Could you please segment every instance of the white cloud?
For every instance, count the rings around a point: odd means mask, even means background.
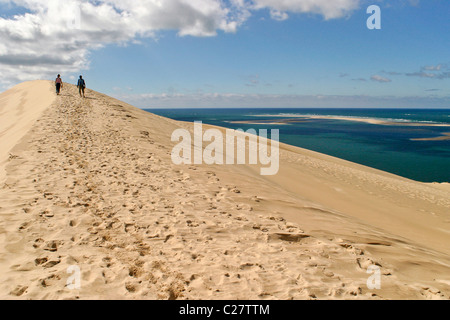
[[[203,0],[48,0],[0,0],[0,6],[11,8],[19,8],[25,13],[7,17],[0,17],[0,72],[2,76],[0,82],[9,85],[26,80],[52,77],[57,73],[70,73],[89,68],[89,53],[108,44],[120,44],[135,43],[139,37],[155,37],[160,30],[176,30],[180,36],[215,36],[218,31],[229,32],[236,32],[255,10],[269,9],[273,19],[284,20],[288,18],[287,12],[320,14],[326,19],[343,17],[357,8],[359,0]]]
[[[442,64],[439,64],[435,66],[434,65],[428,66],[423,67],[422,70],[433,71],[440,71],[445,68],[446,68],[446,66]]]
[[[180,36],[214,36],[218,30],[234,33],[247,17],[247,10],[237,1],[231,1],[227,7],[219,0],[100,0],[96,1],[76,0],[0,0],[0,4],[26,8],[28,13],[11,17],[0,17],[0,71],[3,83],[8,85],[31,79],[52,77],[57,73],[68,73],[89,68],[89,52],[111,43],[122,44],[133,42],[139,37],[154,37],[159,30],[176,30]]]
[[[375,75],[371,77],[372,82],[373,81],[376,81],[382,83],[387,83],[393,81],[385,77],[383,77],[379,75]]]
[[[402,75],[410,77],[418,77],[426,79],[435,79],[442,80],[450,78],[450,69],[448,64],[439,64],[435,65],[431,65],[422,67],[420,71],[403,73],[399,72],[390,72],[382,71],[383,73],[391,75],[396,76]]]
[[[283,21],[288,19],[289,17],[287,13],[285,12],[281,12],[277,10],[271,10],[270,13],[272,19],[279,21]]]
[[[259,9],[268,8],[276,12],[310,13],[322,15],[326,20],[344,17],[358,8],[360,0],[283,0],[254,0],[254,7]]]

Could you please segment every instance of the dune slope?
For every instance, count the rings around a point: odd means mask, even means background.
[[[0,189],[0,297],[10,299],[448,299],[450,294],[449,259],[449,193],[441,189],[305,150],[282,145],[279,176],[261,177],[256,167],[240,166],[173,165],[171,158],[171,135],[176,128],[193,129],[191,124],[178,122],[150,114],[94,91],[87,90],[88,99],[80,99],[74,86],[67,85],[61,96],[56,98],[48,91],[48,103],[38,120],[14,146],[5,166],[6,178]],[[381,274],[381,289],[372,289],[367,286],[370,266],[378,267]],[[75,266],[80,272],[81,280],[79,289],[68,286]],[[14,96],[27,95],[29,88],[15,87]],[[34,108],[34,101],[24,101],[25,108]],[[48,86],[49,82],[35,82],[32,86]]]
[[[4,177],[5,173],[3,168],[9,156],[9,152],[31,128],[35,122],[41,116],[43,111],[55,100],[55,95],[51,95],[53,88],[52,83],[48,81],[32,81],[23,83],[1,94],[0,99],[0,182]]]

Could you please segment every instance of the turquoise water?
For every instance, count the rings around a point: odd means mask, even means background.
[[[450,140],[440,141],[414,141],[410,139],[425,138],[434,138],[450,131],[450,110],[360,109],[186,109],[163,110],[146,110],[165,117],[183,121],[201,121],[205,123],[235,129],[280,129],[280,141],[285,143],[319,152],[389,172],[411,179],[424,182],[450,182]],[[276,125],[236,124],[231,121],[244,121],[289,119],[286,114],[309,115],[345,116],[365,118],[374,118],[382,120],[398,122],[400,125],[378,125],[361,122],[324,119],[315,119],[300,123],[294,123],[286,125]],[[427,124],[448,124],[449,126],[427,126]],[[405,126],[400,123],[409,123],[414,125]]]

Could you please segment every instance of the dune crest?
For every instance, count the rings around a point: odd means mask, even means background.
[[[282,145],[280,171],[276,177],[261,177],[256,166],[174,165],[171,160],[171,134],[178,128],[192,129],[192,125],[156,116],[94,91],[87,90],[87,99],[80,99],[75,86],[67,85],[62,95],[55,99],[50,89],[38,121],[29,121],[31,127],[10,152],[15,156],[7,159],[5,184],[0,185],[0,297],[8,299],[402,299],[448,299],[450,294],[448,270],[450,263],[448,243],[450,239],[449,193],[444,190],[299,148]],[[380,271],[381,289],[369,288],[368,281],[374,267]],[[76,270],[80,270],[80,288],[72,287],[68,283]],[[29,87],[15,87],[12,92],[27,96]],[[45,89],[44,83],[30,85],[37,93]],[[23,110],[32,110],[35,103],[28,98]]]

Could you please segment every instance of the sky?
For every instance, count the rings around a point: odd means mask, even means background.
[[[292,108],[450,108],[450,0],[147,0],[0,0],[0,90],[5,90],[23,81],[41,79],[54,79],[59,72],[64,81],[75,84],[79,75],[83,74],[88,87],[142,108],[240,108],[251,107]],[[377,5],[381,11],[381,29],[369,29],[366,22],[373,14],[366,11],[370,5]]]

